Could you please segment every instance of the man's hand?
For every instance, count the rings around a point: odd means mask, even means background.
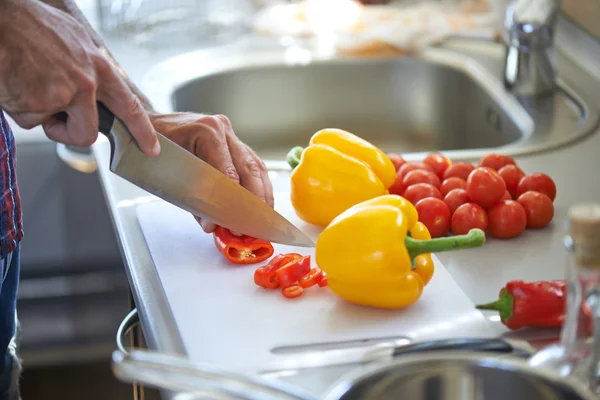
[[[101,101],[120,119],[127,125],[143,151],[150,155],[157,155],[161,149],[147,114],[142,105],[81,24],[68,14],[37,0],[3,0],[0,16],[0,105],[22,128],[29,129],[41,124],[50,139],[69,145],[90,146],[98,137],[98,121],[96,101]],[[66,123],[56,120],[52,115],[64,110],[69,117]]]
[[[188,113],[175,113],[173,114],[151,114],[150,118],[156,130],[197,156],[213,166],[260,198],[273,208],[274,204],[273,189],[265,165],[255,152],[237,138],[227,117],[220,115],[211,116]],[[206,233],[213,232],[215,228],[214,224],[198,220]]]

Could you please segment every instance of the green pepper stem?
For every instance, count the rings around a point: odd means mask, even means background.
[[[294,169],[300,162],[301,156],[304,149],[304,148],[300,146],[296,146],[291,149],[287,154],[286,159],[291,168]]]
[[[476,308],[482,310],[489,310],[498,311],[500,315],[502,321],[506,321],[512,316],[513,312],[514,297],[503,288],[500,293],[499,299],[491,303],[484,304],[480,305],[476,305]]]
[[[428,253],[432,253],[480,247],[485,243],[485,234],[481,229],[475,228],[469,231],[467,235],[460,235],[424,240],[418,240],[408,236],[405,239],[405,244],[412,259],[421,254]]]

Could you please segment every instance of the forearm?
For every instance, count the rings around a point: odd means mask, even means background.
[[[124,70],[120,66],[106,47],[101,37],[92,27],[77,5],[73,0],[40,0],[43,2],[67,13],[73,17],[84,26],[86,30],[96,45],[104,52],[115,68],[119,72],[133,92],[143,104],[147,111],[152,112],[153,108],[150,102],[147,98],[136,86],[129,78]],[[4,0],[0,0],[0,5]]]

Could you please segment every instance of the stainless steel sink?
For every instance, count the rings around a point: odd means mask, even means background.
[[[268,161],[283,160],[287,151],[293,146],[306,144],[313,133],[322,128],[331,127],[346,129],[381,147],[385,151],[396,151],[416,158],[423,152],[442,149],[454,159],[474,159],[493,149],[514,155],[541,151],[564,145],[591,132],[599,119],[597,112],[579,91],[560,81],[559,91],[551,96],[533,101],[521,100],[506,92],[502,84],[502,47],[494,43],[458,42],[427,50],[417,57],[370,59],[352,59],[320,54],[315,50],[300,48],[233,46],[185,54],[166,61],[152,69],[143,81],[143,88],[160,111],[187,111],[225,114],[230,118],[238,136]]]

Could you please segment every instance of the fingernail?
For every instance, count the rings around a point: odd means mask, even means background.
[[[161,149],[160,142],[157,140],[152,150],[153,155],[156,156],[160,154]]]

